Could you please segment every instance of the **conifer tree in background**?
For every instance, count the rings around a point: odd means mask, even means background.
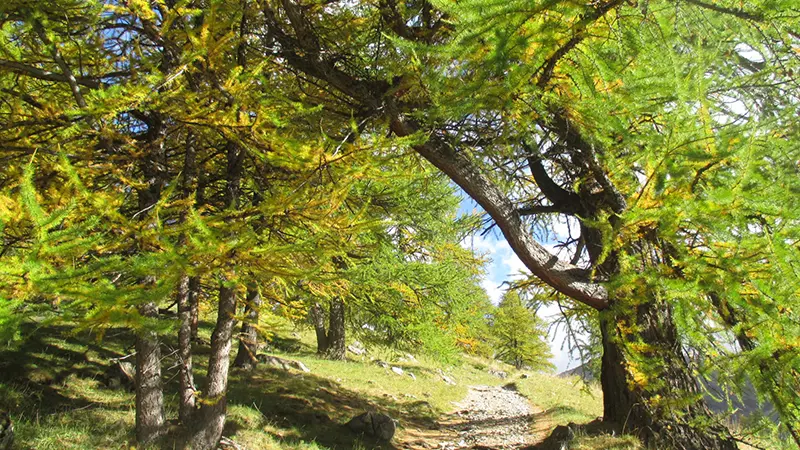
[[[518,369],[527,368],[535,370],[551,370],[555,367],[548,361],[552,356],[545,340],[547,333],[542,320],[536,316],[535,312],[527,308],[523,303],[517,291],[508,289],[504,294],[493,316],[491,331],[496,341],[497,349],[495,358],[512,365]]]

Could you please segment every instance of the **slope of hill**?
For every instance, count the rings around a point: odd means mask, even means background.
[[[279,334],[270,354],[286,360],[302,362],[311,372],[262,364],[252,372],[233,372],[230,382],[229,415],[224,434],[230,448],[291,450],[391,448],[437,448],[443,444],[455,448],[471,448],[465,433],[477,434],[489,421],[495,428],[506,426],[503,418],[486,411],[463,411],[463,403],[472,386],[513,389],[529,401],[531,412],[518,416],[532,437],[526,446],[546,436],[555,425],[592,420],[602,411],[597,389],[582,389],[579,379],[561,379],[540,373],[520,374],[501,364],[467,356],[446,365],[420,355],[414,356],[384,348],[371,348],[365,356],[348,355],[349,361],[330,361],[315,357],[311,333],[299,329]],[[17,449],[72,449],[125,448],[133,442],[134,394],[126,389],[109,387],[107,372],[112,360],[129,354],[130,336],[125,332],[111,332],[101,341],[89,333],[76,333],[68,328],[27,324],[25,330],[31,337],[17,348],[0,351],[0,409],[9,412],[15,424]],[[391,444],[355,434],[343,425],[354,416],[369,410],[385,413],[397,420],[398,429]],[[168,417],[177,417],[174,356],[164,357]],[[169,435],[152,448],[177,448],[176,436]],[[636,448],[635,441],[627,438],[616,441],[624,448]],[[199,367],[205,364],[203,345],[197,345]],[[609,448],[587,446],[574,448]]]

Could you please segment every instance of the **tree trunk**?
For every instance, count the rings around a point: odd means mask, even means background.
[[[156,331],[149,330],[146,326],[137,331],[135,344],[136,352],[136,368],[135,381],[136,401],[136,435],[138,443],[143,444],[151,442],[164,432],[165,419],[164,414],[163,387],[161,377],[161,357],[159,337]],[[147,132],[143,140],[146,144],[147,154],[138,162],[145,185],[137,190],[137,214],[141,214],[140,221],[145,222],[152,219],[149,212],[160,200],[163,187],[166,182],[166,153],[164,145],[165,129],[162,117],[156,113],[150,113],[143,118],[147,125]],[[154,319],[158,317],[158,302],[152,301],[139,306],[139,312],[144,317]],[[141,288],[145,290],[148,285],[154,285],[156,281],[155,276],[145,276],[141,281]],[[137,252],[145,252],[149,250],[144,243],[137,243]],[[157,223],[147,223],[146,227],[155,227]]]
[[[319,303],[314,303],[310,310],[310,317],[315,329],[317,344],[317,351],[318,355],[323,356],[326,354],[329,346],[328,340],[328,336],[325,323],[325,311]]]
[[[233,366],[248,370],[252,370],[257,365],[258,337],[257,325],[259,317],[259,312],[262,302],[261,296],[257,287],[251,285],[247,292],[247,300],[245,306],[245,320],[243,321],[237,356]]]
[[[136,363],[135,386],[136,396],[135,403],[136,409],[135,414],[136,436],[137,442],[144,444],[150,443],[163,434],[165,422],[161,373],[161,354],[158,336],[156,332],[148,330],[140,330],[137,334],[135,345],[136,353]],[[148,303],[140,307],[140,313],[146,317],[157,317],[158,308],[155,303]]]
[[[325,358],[333,360],[345,360],[345,306],[343,301],[339,298],[335,298],[330,302],[329,323],[329,327],[327,335],[327,340],[328,346],[325,352]]]
[[[182,424],[188,425],[190,422],[195,409],[195,388],[193,378],[192,350],[191,346],[192,340],[192,311],[190,305],[190,276],[183,275],[179,282],[177,298],[179,319],[180,321],[179,336],[179,403],[179,418]]]
[[[192,341],[197,341],[198,337],[198,326],[199,306],[200,284],[200,277],[194,276],[189,278],[188,293],[188,302],[190,326],[190,335]]]
[[[219,304],[217,322],[211,338],[211,351],[207,375],[206,387],[203,393],[200,406],[193,419],[191,436],[188,441],[189,448],[196,450],[212,450],[216,447],[221,437],[225,421],[227,406],[227,387],[232,336],[235,323],[236,298],[234,289],[223,285],[219,290]]]
[[[738,447],[726,428],[718,424],[704,403],[696,380],[683,353],[678,334],[668,305],[662,302],[651,301],[636,305],[634,312],[618,313],[612,310],[601,313],[601,326],[603,349],[601,372],[601,382],[604,395],[604,420],[620,427],[622,432],[638,434],[649,446],[683,450],[734,450]],[[637,347],[636,356],[627,348],[635,343]]]

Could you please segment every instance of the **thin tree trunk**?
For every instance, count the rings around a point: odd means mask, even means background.
[[[329,325],[327,336],[327,340],[328,346],[325,352],[325,358],[333,360],[345,360],[345,306],[343,301],[339,298],[335,298],[330,302]]]
[[[191,435],[188,442],[189,448],[196,450],[210,450],[216,448],[221,436],[224,427],[227,407],[227,387],[233,329],[235,324],[236,298],[234,289],[223,285],[219,288],[219,304],[217,322],[211,338],[211,351],[207,375],[206,388],[203,392],[201,404],[193,419]]]
[[[318,355],[324,356],[328,349],[328,336],[325,321],[325,311],[319,303],[314,303],[310,310],[310,317],[315,329],[317,344],[317,351]]]
[[[193,377],[192,348],[191,349],[192,338],[191,333],[192,317],[189,299],[190,297],[190,276],[183,275],[179,282],[177,297],[178,303],[178,311],[180,323],[179,332],[179,401],[179,418],[182,424],[188,425],[195,410],[195,387]]]
[[[248,370],[252,370],[257,365],[258,337],[257,325],[259,317],[259,312],[262,302],[260,292],[256,286],[250,286],[247,292],[247,298],[245,306],[245,320],[243,321],[237,356],[233,366]]]
[[[141,444],[147,444],[158,438],[164,431],[165,420],[164,415],[163,392],[161,373],[161,354],[158,336],[156,332],[148,330],[140,330],[137,334],[135,346],[136,354],[135,388],[136,394],[135,407],[136,440]],[[140,307],[141,315],[147,317],[157,317],[158,308],[155,303],[148,303]]]
[[[213,450],[218,445],[225,424],[227,408],[227,390],[233,330],[236,322],[236,295],[235,288],[226,284],[230,281],[223,276],[220,282],[217,321],[211,339],[211,349],[206,384],[199,408],[193,419],[193,428],[187,443],[193,450]],[[234,141],[228,141],[226,145],[227,154],[226,181],[226,188],[224,192],[224,204],[226,209],[238,208],[241,194],[241,181],[243,169],[243,151]],[[228,270],[235,268],[231,265]]]
[[[192,341],[197,341],[198,337],[199,298],[200,292],[200,278],[196,276],[189,277],[188,292],[188,303],[190,327],[190,335]]]
[[[193,311],[192,302],[196,303],[196,292],[193,291],[192,280],[185,272],[179,279],[177,294],[178,315],[180,323],[178,336],[179,380],[179,419],[184,426],[190,423],[196,405],[192,355]],[[186,133],[186,140],[181,191],[181,197],[186,200],[196,193],[197,164],[196,159],[196,142],[194,134],[190,127]],[[186,246],[187,236],[182,232],[178,240],[180,247]],[[180,223],[184,223],[188,214],[184,210],[180,215]]]
[[[163,389],[161,377],[161,357],[159,336],[157,332],[145,327],[137,331],[135,346],[137,354],[135,379],[136,405],[135,421],[137,441],[142,445],[151,442],[165,432]],[[164,146],[165,128],[161,116],[155,112],[143,117],[148,129],[143,141],[147,143],[147,153],[139,162],[145,186],[137,190],[137,214],[141,214],[140,220],[144,222],[152,220],[149,211],[159,202],[166,177],[166,154]],[[153,319],[158,318],[158,302],[152,301],[139,306],[139,311],[142,316]],[[156,283],[156,276],[146,276],[141,281],[142,288]],[[139,243],[136,251],[143,252],[148,251],[145,244]],[[149,222],[148,227],[156,225]]]

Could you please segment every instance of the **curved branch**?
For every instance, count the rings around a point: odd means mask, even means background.
[[[542,159],[533,148],[529,146],[526,142],[522,141],[522,145],[528,153],[528,165],[535,182],[544,195],[560,212],[562,211],[566,214],[577,214],[580,210],[580,198],[578,194],[569,191],[563,188],[553,181],[544,166]]]
[[[487,178],[463,152],[458,152],[448,143],[438,136],[432,134],[427,143],[413,147],[418,153],[446,174],[480,205],[494,220],[515,253],[532,273],[559,292],[598,310],[605,309],[608,305],[608,291],[601,285],[590,281],[586,270],[564,262],[550,253],[539,243],[532,238],[515,206],[493,182]],[[412,135],[420,130],[420,126],[413,121],[395,113],[391,118],[391,130],[400,137]]]

